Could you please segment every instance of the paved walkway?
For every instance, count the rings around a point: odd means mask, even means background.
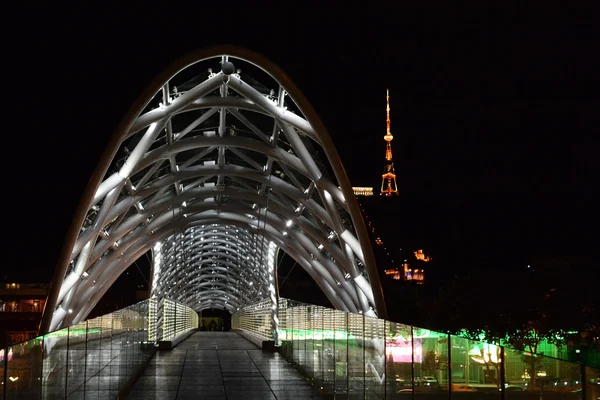
[[[255,345],[233,332],[196,332],[173,350],[156,352],[127,399],[223,399],[264,400],[277,399],[281,400],[296,399],[322,399],[327,397],[322,395],[311,385],[278,353],[264,352]]]

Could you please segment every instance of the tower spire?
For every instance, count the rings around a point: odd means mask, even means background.
[[[386,89],[386,112],[387,116],[386,121],[386,132],[384,139],[386,142],[386,164],[382,178],[381,195],[386,196],[398,195],[396,180],[395,170],[393,165],[392,156],[391,142],[393,138],[390,127],[391,123],[390,116],[389,93],[389,89]]]
[[[393,135],[391,133],[390,127],[391,123],[390,116],[389,93],[389,89],[386,89],[386,116],[387,114],[386,123],[387,127],[386,132],[386,134],[383,139],[389,142],[393,139]]]

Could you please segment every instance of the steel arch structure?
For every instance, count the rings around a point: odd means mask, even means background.
[[[277,304],[276,251],[282,249],[307,271],[337,309],[386,318],[385,304],[368,235],[350,184],[330,136],[312,107],[293,83],[278,67],[256,53],[231,46],[218,46],[191,55],[173,64],[148,87],[130,110],[113,136],[87,188],[76,214],[59,259],[40,329],[44,333],[84,320],[111,285],[134,261],[148,251],[152,252],[152,296],[168,296],[198,310],[224,306],[232,311],[247,304],[269,298]]]

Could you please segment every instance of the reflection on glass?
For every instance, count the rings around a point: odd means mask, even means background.
[[[386,394],[389,396],[397,393],[412,394],[412,390],[413,374],[411,328],[410,326],[398,323],[386,321],[386,341],[385,345],[386,365]]]
[[[441,333],[421,328],[413,327],[412,331],[414,355],[413,356],[414,385],[413,390],[416,397],[430,396],[432,394],[440,394],[448,390],[448,335]]]
[[[365,369],[364,352],[365,352],[363,335],[364,329],[364,316],[356,314],[348,314],[348,353],[347,357],[348,383],[348,392],[352,395],[361,397],[364,395],[365,375]]]
[[[60,398],[66,396],[66,384],[68,337],[68,327],[48,334],[43,337],[43,342],[42,392],[43,398]]]
[[[147,300],[103,316],[86,321],[47,334],[42,337],[31,339],[5,349],[0,349],[0,376],[6,376],[6,382],[2,379],[2,390],[6,390],[6,399],[49,398],[95,398],[100,397],[117,398],[151,358],[155,350],[155,342],[149,340],[149,325],[154,329],[151,335],[155,335],[157,313],[149,314],[156,307],[149,304],[155,300]],[[169,334],[178,335],[196,327],[198,321],[197,314],[187,307],[177,303],[168,323],[173,327]]]
[[[7,355],[7,360],[2,359],[2,366],[7,361],[6,380],[5,385],[6,395],[6,399],[39,398],[41,391],[42,346],[42,338],[38,337],[8,348]]]
[[[494,345],[459,337],[451,336],[452,382],[452,391],[459,393],[467,393],[472,392],[481,393],[485,393],[487,397],[500,399],[502,395],[501,386],[502,378],[501,369],[502,365],[501,360],[501,351],[499,346]]]
[[[86,369],[86,348],[87,344],[86,337],[87,331],[86,329],[87,325],[85,322],[77,324],[68,328],[67,369],[66,379],[67,383],[67,394],[69,395],[79,389],[85,383]]]
[[[348,393],[348,314],[334,309],[333,317],[334,335],[334,388],[334,394],[344,394]]]
[[[315,312],[315,306],[310,307],[306,307],[305,319],[305,368],[305,376],[308,381],[313,381],[315,372],[315,358],[314,345],[313,345],[315,333],[314,324],[313,320],[318,313]]]
[[[595,400],[600,399],[600,369],[591,368],[590,366],[585,368],[586,383],[585,390],[586,394],[586,398],[583,400]]]
[[[335,350],[334,329],[334,318],[335,310],[324,308],[323,311],[323,348],[322,352],[323,366],[323,381],[320,387],[323,393],[332,394],[334,390],[335,374],[335,359],[334,354]]]
[[[535,392],[541,395],[545,393],[552,393],[555,395],[558,393],[581,393],[583,390],[582,385],[581,366],[578,364],[514,349],[505,348],[505,357],[506,383],[505,383],[507,394],[510,392],[521,391]]]
[[[312,310],[311,317],[312,341],[313,363],[313,384],[317,387],[321,387],[323,382],[324,369],[323,350],[323,314],[324,308],[316,306]]]
[[[386,359],[385,352],[385,321],[383,320],[371,317],[364,317],[364,324],[365,384],[365,397],[370,398],[385,398],[385,363]]]

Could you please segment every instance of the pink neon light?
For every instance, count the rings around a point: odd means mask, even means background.
[[[412,351],[411,343],[404,341],[393,341],[386,343],[386,357],[392,356],[394,362],[412,362],[411,349]],[[418,363],[422,363],[422,344],[419,340],[415,340],[414,353],[414,362]]]

